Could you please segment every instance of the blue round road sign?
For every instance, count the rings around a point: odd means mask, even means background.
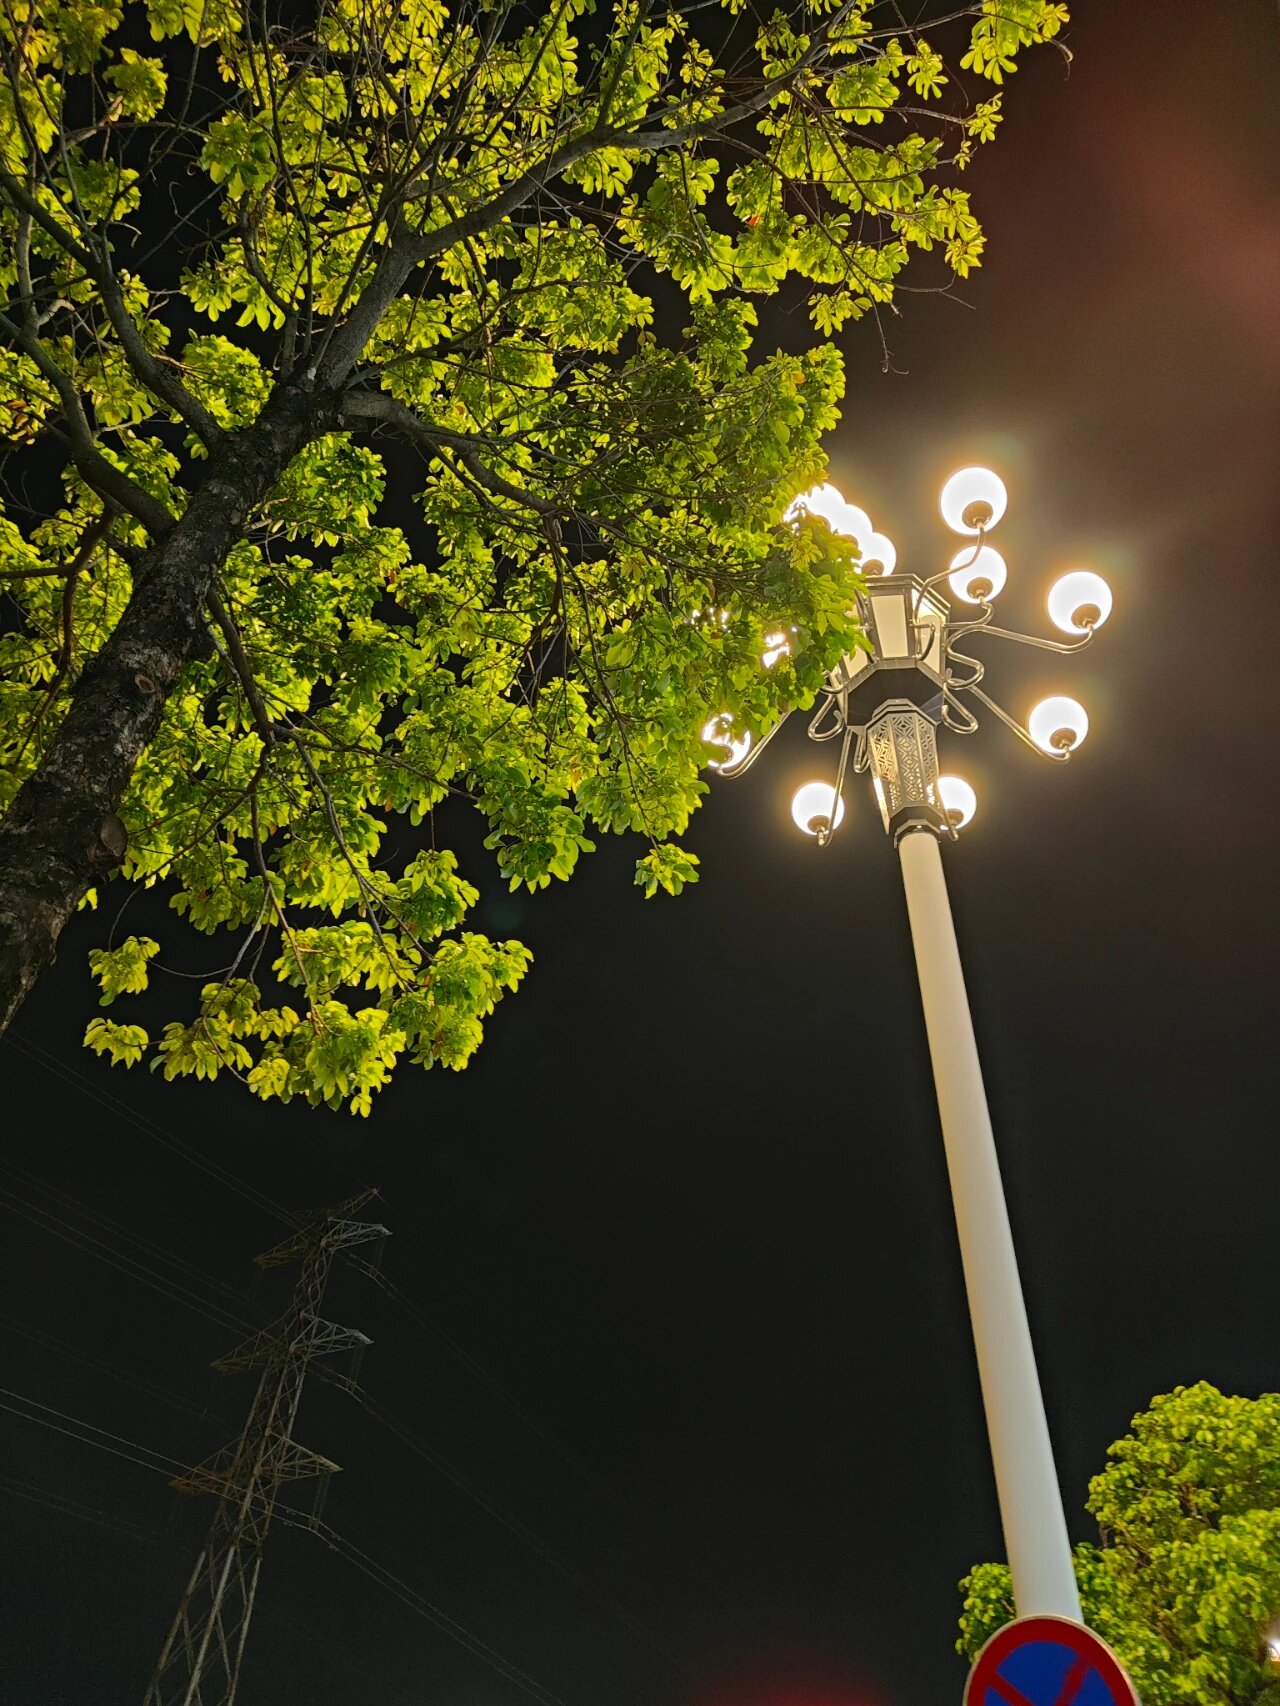
[[[1001,1629],[990,1639],[976,1658],[965,1689],[964,1706],[1141,1706],[1136,1690],[1111,1648],[1083,1624],[1053,1616],[1033,1616],[1017,1620]]]

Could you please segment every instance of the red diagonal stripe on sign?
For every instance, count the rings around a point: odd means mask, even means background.
[[[1071,1706],[1082,1686],[1092,1666],[1087,1654],[1081,1653],[1076,1659],[1066,1677],[1055,1706]]]
[[[1031,1702],[1014,1686],[997,1671],[992,1676],[987,1686],[990,1693],[995,1693],[1006,1706],[1032,1706]]]

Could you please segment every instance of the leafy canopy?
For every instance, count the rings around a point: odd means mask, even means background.
[[[1107,1466],[1091,1483],[1087,1508],[1099,1524],[1101,1543],[1076,1546],[1075,1565],[1085,1619],[1120,1654],[1145,1706],[1278,1706],[1280,1674],[1269,1653],[1266,1632],[1280,1616],[1280,1394],[1267,1394],[1255,1400],[1224,1395],[1203,1381],[1154,1399],[1149,1410],[1134,1417],[1130,1433],[1109,1449]],[[965,1579],[959,1650],[970,1657],[1014,1614],[1009,1573],[1005,1565],[981,1564]]]
[[[85,1041],[112,1061],[207,1077],[233,1070],[258,1094],[367,1109],[398,1060],[463,1067],[493,1006],[527,971],[528,950],[466,928],[478,892],[441,839],[456,800],[481,813],[498,869],[513,889],[568,878],[599,833],[634,832],[646,843],[635,875],[646,896],[697,880],[697,858],[679,842],[705,790],[709,715],[760,731],[786,706],[806,704],[856,634],[850,612],[857,560],[821,523],[780,524],[790,499],[824,475],[821,437],[837,422],[843,362],[825,335],[801,357],[760,347],[756,303],[785,289],[823,335],[888,306],[910,258],[931,252],[935,287],[979,265],[984,238],[958,176],[1001,121],[1001,86],[1020,49],[1056,36],[1067,13],[1049,0],[983,0],[914,30],[873,0],[792,0],[776,9],[576,0],[325,0],[311,25],[223,0],[12,0],[0,20],[7,77],[0,84],[0,421],[8,446],[0,567],[9,616],[0,646],[0,807],[46,762],[81,683],[147,589],[155,554],[231,448],[289,391],[325,403],[289,465],[252,499],[208,586],[206,643],[186,661],[120,802],[126,883],[162,886],[188,926],[226,941],[224,970],[158,1030],[96,1017]],[[133,936],[93,952],[104,1007],[146,991],[158,944]],[[53,502],[26,507],[27,480],[52,476]],[[765,668],[762,648],[778,632],[788,648]]]

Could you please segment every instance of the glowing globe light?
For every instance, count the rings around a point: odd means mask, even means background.
[[[864,510],[848,503],[836,487],[829,483],[824,483],[794,500],[785,513],[783,520],[793,520],[805,512],[819,516],[825,520],[834,532],[857,539],[861,543],[873,535],[871,519]]]
[[[956,554],[951,563],[948,584],[957,597],[969,603],[987,602],[999,594],[1007,581],[1007,567],[1004,559],[998,551],[984,544],[976,549],[968,547]]]
[[[788,635],[784,631],[764,635],[765,647],[761,660],[764,668],[772,668],[780,657],[791,655],[791,647]]]
[[[1090,571],[1075,571],[1060,578],[1050,590],[1047,603],[1050,618],[1059,629],[1069,634],[1078,635],[1090,632],[1105,623],[1112,609],[1112,595],[1109,586],[1099,575]]]
[[[732,767],[745,758],[752,745],[752,738],[749,732],[734,733],[732,716],[728,713],[720,713],[711,719],[701,730],[701,739],[727,749],[726,757],[707,760],[708,768],[716,770]]]
[[[929,593],[923,592],[917,599],[914,610],[914,619],[916,623],[924,623],[941,624],[946,620],[942,609]]]
[[[860,568],[864,573],[871,574],[892,575],[897,559],[896,547],[886,535],[874,531],[859,539],[861,554]]]
[[[971,821],[976,810],[977,800],[975,792],[971,785],[962,778],[952,775],[944,775],[938,777],[937,788],[943,813],[955,828],[963,828]]]
[[[1065,755],[1079,746],[1087,735],[1089,725],[1087,714],[1079,703],[1069,697],[1055,696],[1044,700],[1035,706],[1029,718],[1028,730],[1034,743],[1049,755]]]
[[[839,826],[845,813],[843,796],[839,801],[833,825],[831,817],[835,795],[835,788],[827,783],[815,781],[806,784],[799,788],[793,798],[791,810],[794,822],[804,833],[815,836]]]
[[[1007,504],[1007,494],[1004,484],[995,473],[985,468],[972,466],[961,469],[950,477],[943,486],[940,501],[941,513],[948,526],[957,532],[971,535],[994,527],[1004,515]]]

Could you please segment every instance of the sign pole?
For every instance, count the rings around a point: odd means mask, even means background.
[[[963,975],[936,832],[914,825],[899,837],[898,844],[931,1057],[1002,1522],[1018,1615],[1048,1614],[1082,1620],[1069,1541]]]

